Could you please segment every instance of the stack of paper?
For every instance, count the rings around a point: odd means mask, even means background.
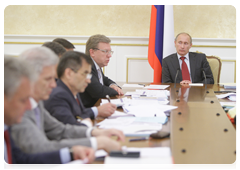
[[[228,93],[224,94],[216,95],[217,98],[224,98],[228,97],[228,99],[232,101],[236,101],[236,93]]]
[[[163,113],[166,111],[169,111],[178,107],[176,106],[166,105],[162,105],[153,103],[151,104],[147,104],[137,105],[125,106],[124,104],[123,108],[124,112],[135,115],[137,117],[163,117],[167,116]]]
[[[236,89],[236,83],[221,83],[221,85],[223,85],[225,89]]]
[[[120,117],[122,118],[110,119],[106,119],[96,125],[100,126],[98,127],[101,128],[107,128],[105,129],[113,128],[121,130],[125,135],[126,136],[148,136],[152,133],[154,133],[162,129],[162,124],[157,122],[162,120],[153,120],[155,119],[151,120],[153,121],[145,119],[146,121],[133,117]]]
[[[127,148],[127,151],[139,151],[140,153],[140,157],[138,158],[130,158],[114,157],[106,156],[105,159],[104,164],[171,164],[173,163],[171,153],[171,151],[169,147],[155,147],[151,148],[149,147],[147,148]]]

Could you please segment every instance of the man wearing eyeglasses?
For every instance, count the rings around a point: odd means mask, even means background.
[[[107,37],[104,35],[96,34],[98,35],[94,35],[89,38],[86,44],[86,49],[85,53],[90,56],[93,61],[92,70],[92,75],[91,82],[86,89],[84,93],[80,93],[81,98],[85,107],[91,107],[96,103],[99,98],[105,98],[106,96],[107,95],[112,96],[119,95],[123,95],[123,92],[121,88],[113,81],[104,75],[101,68],[107,66],[112,56],[113,52],[110,45],[111,40]]]
[[[85,54],[80,52],[72,51],[68,51],[61,58],[57,68],[57,74],[59,78],[57,82],[57,87],[53,89],[52,93],[50,95],[49,99],[44,102],[44,107],[48,110],[50,114],[65,124],[71,124],[80,125],[84,124],[91,127],[91,120],[85,118],[89,118],[93,119],[98,116],[103,117],[107,117],[114,113],[116,109],[116,105],[109,103],[96,107],[89,108],[85,108],[78,93],[84,92],[85,89],[91,81],[92,76],[91,71],[92,60]]]

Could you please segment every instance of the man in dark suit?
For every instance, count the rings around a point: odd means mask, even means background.
[[[48,110],[50,114],[65,124],[70,124],[83,125],[80,123],[86,123],[88,126],[88,122],[84,120],[81,122],[82,118],[89,118],[93,119],[97,116],[103,117],[107,117],[114,113],[116,109],[116,105],[111,103],[104,104],[100,106],[96,107],[89,108],[85,108],[80,97],[78,93],[83,92],[87,86],[91,81],[91,70],[92,60],[86,54],[79,52],[72,51],[68,51],[61,58],[57,69],[57,73],[59,78],[57,82],[57,87],[53,89],[48,100],[44,101],[44,107]]]
[[[112,96],[119,95],[123,95],[122,89],[113,81],[104,75],[101,68],[107,66],[112,56],[113,52],[110,45],[111,40],[107,37],[104,35],[96,34],[98,35],[94,35],[89,38],[86,44],[86,49],[85,53],[91,57],[93,61],[92,70],[92,75],[91,82],[83,93],[80,93],[81,98],[85,107],[91,107],[96,103],[99,98],[105,98],[106,96],[107,95]]]
[[[65,124],[59,121],[49,114],[49,112],[44,108],[43,101],[48,99],[52,91],[52,89],[56,87],[56,83],[54,77],[56,73],[55,67],[59,60],[59,58],[49,49],[45,47],[36,47],[27,50],[20,54],[19,58],[24,60],[30,64],[33,68],[32,70],[38,73],[37,80],[33,84],[33,90],[30,98],[31,106],[31,110],[26,111],[21,122],[12,126],[11,130],[11,134],[15,144],[25,152],[30,153],[35,153],[53,151],[58,150],[64,147],[71,147],[77,145],[81,145],[94,148],[95,150],[102,149],[108,152],[112,150],[120,150],[121,146],[120,143],[110,138],[110,136],[117,136],[119,140],[124,141],[125,139],[124,135],[121,130],[113,129],[103,129],[80,126]],[[71,72],[70,74],[74,74],[76,76],[85,76],[80,73]],[[89,73],[91,69],[89,65]]]
[[[175,45],[177,52],[163,59],[162,64],[162,82],[165,83],[175,83],[175,78],[177,75],[176,82],[177,83],[183,84],[198,83],[205,83],[205,78],[204,74],[205,72],[207,83],[208,84],[214,84],[214,82],[213,75],[205,54],[190,52],[189,51],[192,45],[192,39],[190,35],[186,33],[181,33],[176,36],[175,41]]]
[[[35,78],[33,71],[30,66],[24,61],[14,57],[6,56],[4,58],[4,159],[6,163],[13,164],[28,164],[26,163],[34,164],[40,164],[44,163],[48,164],[52,163],[55,164],[66,163],[74,159],[83,159],[87,158],[89,163],[94,160],[94,153],[93,149],[86,147],[78,146],[74,146],[70,148],[63,148],[59,150],[46,153],[27,154],[23,152],[17,147],[15,145],[11,137],[11,130],[10,126],[17,123],[20,123],[23,115],[26,110],[31,109],[30,101],[29,100],[31,89],[31,83]]]

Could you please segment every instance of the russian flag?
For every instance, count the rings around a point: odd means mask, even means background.
[[[162,82],[162,59],[167,56],[175,52],[176,52],[174,44],[174,31],[173,10],[173,6],[171,5],[152,5],[151,13],[150,30],[149,38],[148,57],[148,61],[151,67],[153,68],[154,72],[154,78],[153,83],[158,83]]]

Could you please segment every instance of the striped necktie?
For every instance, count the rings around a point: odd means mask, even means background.
[[[100,68],[98,68],[98,75],[99,81],[103,86],[102,74]]]

